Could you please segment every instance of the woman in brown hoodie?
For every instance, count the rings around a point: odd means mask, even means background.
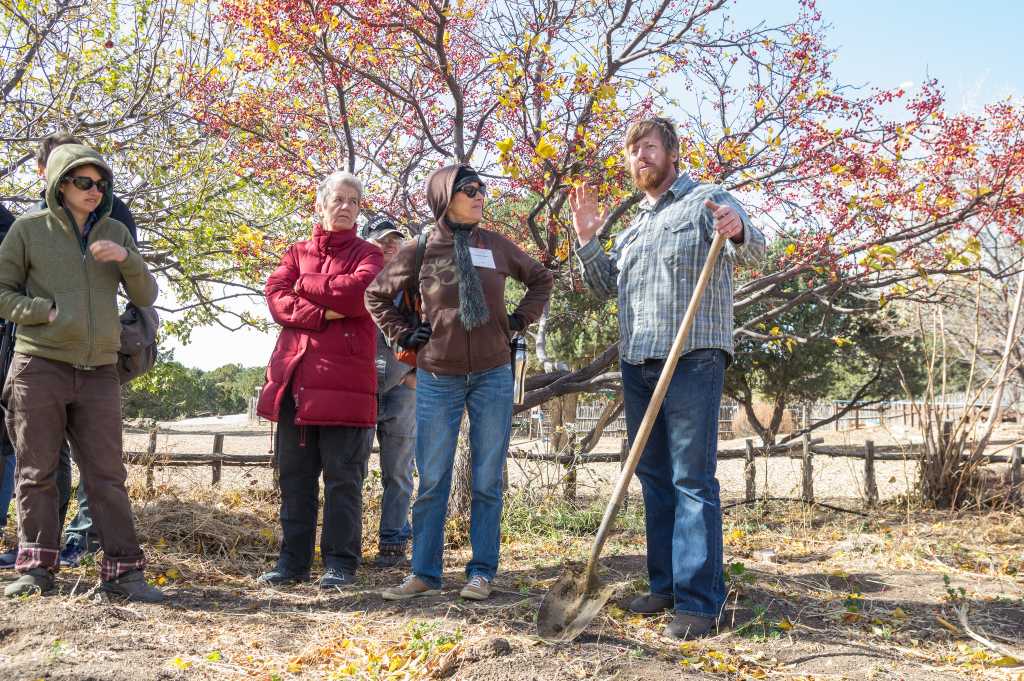
[[[486,189],[477,172],[467,165],[449,165],[434,172],[426,182],[427,201],[437,222],[427,240],[418,282],[414,280],[417,241],[408,241],[366,292],[367,307],[385,336],[402,347],[417,350],[416,456],[419,484],[413,511],[413,572],[400,585],[383,591],[384,599],[395,600],[441,593],[444,529],[455,452],[463,411],[469,413],[472,466],[472,497],[470,531],[473,556],[466,568],[467,581],[460,596],[481,601],[489,596],[498,562],[502,505],[502,475],[510,437],[512,409],[511,336],[539,318],[550,295],[553,280],[550,272],[505,237],[480,227]],[[414,326],[394,305],[399,292],[418,290],[421,296],[424,322]],[[510,276],[526,284],[527,292],[512,314],[505,310],[505,280]]]

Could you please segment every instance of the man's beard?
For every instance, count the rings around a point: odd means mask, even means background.
[[[637,187],[644,191],[648,191],[659,188],[670,174],[672,169],[672,164],[667,161],[661,166],[649,166],[640,170],[639,172],[632,174],[633,180]]]

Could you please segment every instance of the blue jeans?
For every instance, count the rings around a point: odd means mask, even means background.
[[[99,539],[94,527],[84,483],[80,479],[76,493],[78,508],[77,513],[64,532],[63,541],[64,546],[80,546],[94,553],[99,547]],[[59,500],[58,522],[63,530],[71,495],[72,481],[72,457],[69,443],[66,439],[61,445],[57,475],[57,481]]]
[[[419,474],[418,494],[413,507],[413,545],[412,572],[432,588],[440,588],[442,584],[444,531],[454,460],[463,411],[468,411],[471,450],[472,494],[470,529],[472,559],[466,567],[466,577],[481,576],[491,581],[497,572],[500,544],[500,526],[503,496],[502,481],[511,430],[513,383],[511,365],[503,365],[490,370],[455,376],[442,376],[423,371],[417,373],[416,421],[417,425],[416,463]]]
[[[14,489],[15,466],[16,462],[14,455],[6,455],[0,454],[0,538],[3,534],[3,531],[6,526],[8,518],[8,513]]]
[[[404,549],[412,533],[409,521],[409,509],[413,483],[416,424],[415,416],[416,392],[400,383],[379,396],[376,435],[379,445],[379,449],[383,492],[378,545]]]
[[[722,516],[716,472],[718,421],[727,355],[719,349],[699,349],[686,354],[680,359],[636,471],[642,485],[646,515],[647,561],[651,593],[674,597],[675,612],[716,619],[726,599],[723,566]],[[634,440],[664,364],[664,360],[648,360],[642,366],[621,362],[626,418],[630,441]]]

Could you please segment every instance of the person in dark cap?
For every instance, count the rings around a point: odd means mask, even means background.
[[[395,567],[407,561],[407,545],[412,533],[408,517],[413,483],[415,435],[415,393],[416,377],[414,367],[398,360],[392,347],[382,332],[378,328],[376,363],[378,379],[378,405],[376,435],[378,441],[383,492],[379,530],[378,554],[374,564],[378,567]],[[406,236],[386,215],[379,215],[369,220],[365,228],[366,239],[381,248],[385,266],[394,258]]]
[[[466,582],[459,595],[478,601],[488,597],[498,566],[502,504],[502,476],[510,437],[513,400],[510,343],[512,334],[540,318],[553,286],[552,274],[505,237],[481,227],[486,188],[478,174],[469,165],[450,165],[433,172],[426,182],[426,197],[436,222],[427,239],[417,282],[415,278],[416,241],[407,241],[366,292],[367,306],[384,335],[404,348],[417,350],[416,456],[419,484],[413,511],[412,573],[398,586],[384,590],[384,599],[397,600],[440,593],[442,582],[444,531],[456,447],[463,411],[469,412],[472,483],[470,534],[473,556],[466,568]],[[420,291],[424,322],[415,327],[395,306],[396,297],[407,289]],[[523,282],[528,290],[512,314],[506,313],[505,286],[508,276]]]

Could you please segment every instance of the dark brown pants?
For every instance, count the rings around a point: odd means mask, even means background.
[[[20,545],[16,567],[21,573],[37,566],[57,570],[59,563],[60,534],[56,477],[59,451],[66,431],[87,493],[104,556],[101,566],[101,579],[111,579],[131,570],[144,568],[144,556],[137,539],[125,484],[127,474],[122,459],[122,430],[119,378],[114,364],[90,370],[78,369],[67,363],[16,353],[3,392],[3,401],[7,409],[6,425],[17,455],[16,482]]]

